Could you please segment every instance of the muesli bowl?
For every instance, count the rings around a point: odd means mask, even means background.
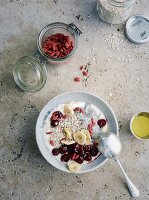
[[[56,168],[65,172],[72,173],[85,173],[96,169],[104,164],[107,160],[99,151],[99,147],[100,143],[92,138],[87,136],[90,131],[89,127],[87,126],[88,122],[86,119],[86,125],[83,121],[81,128],[79,124],[79,130],[71,130],[72,134],[72,138],[68,140],[63,134],[66,136],[70,134],[65,130],[64,132],[64,128],[66,128],[70,131],[70,126],[64,127],[65,121],[61,120],[52,127],[53,123],[50,119],[53,119],[53,114],[57,111],[61,112],[64,115],[71,111],[69,105],[73,108],[72,112],[74,115],[65,118],[68,122],[73,117],[80,116],[82,121],[88,112],[89,117],[94,116],[95,123],[96,123],[96,119],[103,120],[103,119],[107,122],[102,124],[101,130],[98,125],[99,123],[95,125],[94,132],[102,130],[103,131],[111,131],[118,135],[118,125],[117,120],[111,108],[102,100],[100,98],[84,92],[69,92],[60,95],[49,101],[46,105],[42,110],[38,118],[36,126],[36,138],[38,146],[42,154],[47,161]],[[79,160],[82,155],[79,158],[74,156],[82,154],[82,150],[78,150],[74,155],[74,148],[70,147],[77,144],[77,148],[86,148],[90,147],[94,150],[87,150],[87,152],[83,152],[83,162]],[[79,105],[84,111],[85,115],[79,111],[75,109]],[[58,142],[59,133],[60,133],[60,140],[60,144],[56,143]],[[86,153],[92,157],[85,158]],[[67,143],[74,141],[71,145]],[[54,120],[57,119],[54,114]],[[85,138],[84,140],[84,134],[87,134]],[[58,149],[58,152],[57,152],[53,149]],[[58,133],[59,128],[62,130]],[[81,131],[81,140],[80,137],[80,130]],[[87,131],[82,133],[83,130]],[[96,115],[92,115],[93,112]],[[76,126],[72,128],[76,129]],[[65,149],[62,147],[68,147]],[[92,121],[90,117],[90,122]],[[62,151],[59,150],[62,148]],[[67,106],[69,107],[67,110]],[[59,125],[64,124],[61,126]],[[65,143],[61,142],[64,141]],[[65,124],[68,125],[68,123]]]

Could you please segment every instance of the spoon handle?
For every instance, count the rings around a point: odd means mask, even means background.
[[[131,195],[133,196],[131,197],[138,197],[139,195],[139,191],[131,181],[124,170],[119,160],[118,159],[114,159],[116,160],[124,175],[126,179],[127,185]]]

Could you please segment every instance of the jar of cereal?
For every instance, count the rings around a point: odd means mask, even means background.
[[[135,0],[97,0],[97,11],[102,20],[103,20],[108,23],[113,24],[119,24],[125,22],[128,18],[129,17],[134,4]]]

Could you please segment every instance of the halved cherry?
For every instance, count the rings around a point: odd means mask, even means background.
[[[103,127],[106,125],[106,120],[104,119],[99,119],[97,122],[97,123],[101,129]]]
[[[99,151],[97,147],[98,146],[93,146],[91,150],[91,154],[93,157],[97,155]]]
[[[81,156],[79,157],[75,160],[78,164],[82,164],[84,160],[85,159]]]
[[[73,153],[69,155],[69,157],[71,160],[75,160],[79,158],[79,155],[75,153]]]
[[[85,145],[84,148],[85,153],[86,152],[90,152],[92,147],[91,145]]]
[[[60,153],[63,154],[68,153],[68,147],[64,145],[63,145],[58,149],[60,149]]]
[[[59,123],[60,122],[56,120],[52,120],[50,123],[52,127],[56,127]]]
[[[87,152],[84,157],[84,160],[89,161],[93,160],[92,159],[92,157],[91,153]]]
[[[60,149],[59,148],[55,148],[52,150],[52,154],[55,156],[56,156],[60,153]]]
[[[64,162],[68,162],[70,159],[68,155],[69,154],[63,154],[61,157],[61,161]]]

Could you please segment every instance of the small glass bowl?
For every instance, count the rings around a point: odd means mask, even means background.
[[[142,140],[149,140],[149,134],[148,131],[145,137],[138,136],[135,132],[132,127],[133,121],[134,121],[136,117],[140,116],[144,116],[148,118],[149,120],[149,112],[143,111],[138,113],[137,113],[134,115],[133,116],[130,121],[130,130],[131,132],[137,139]],[[139,123],[139,126],[141,126],[141,123]]]
[[[55,23],[50,24],[44,27],[39,34],[37,41],[37,43],[38,49],[41,55],[45,58],[47,62],[51,62],[56,64],[60,64],[59,63],[67,60],[73,56],[77,48],[78,44],[78,36],[82,33],[73,23],[69,24],[67,24],[59,22],[55,22]],[[73,42],[73,46],[74,46],[72,50],[66,57],[60,58],[54,58],[49,56],[44,52],[42,48],[43,44],[47,38],[51,35],[55,34],[57,33],[61,33],[65,35],[70,37],[71,41]]]
[[[24,56],[26,57],[22,57],[16,64],[13,70],[13,74],[15,81],[18,86],[22,91],[35,92],[40,90],[45,85],[47,78],[47,71],[44,63],[42,63],[33,57],[31,56]]]

